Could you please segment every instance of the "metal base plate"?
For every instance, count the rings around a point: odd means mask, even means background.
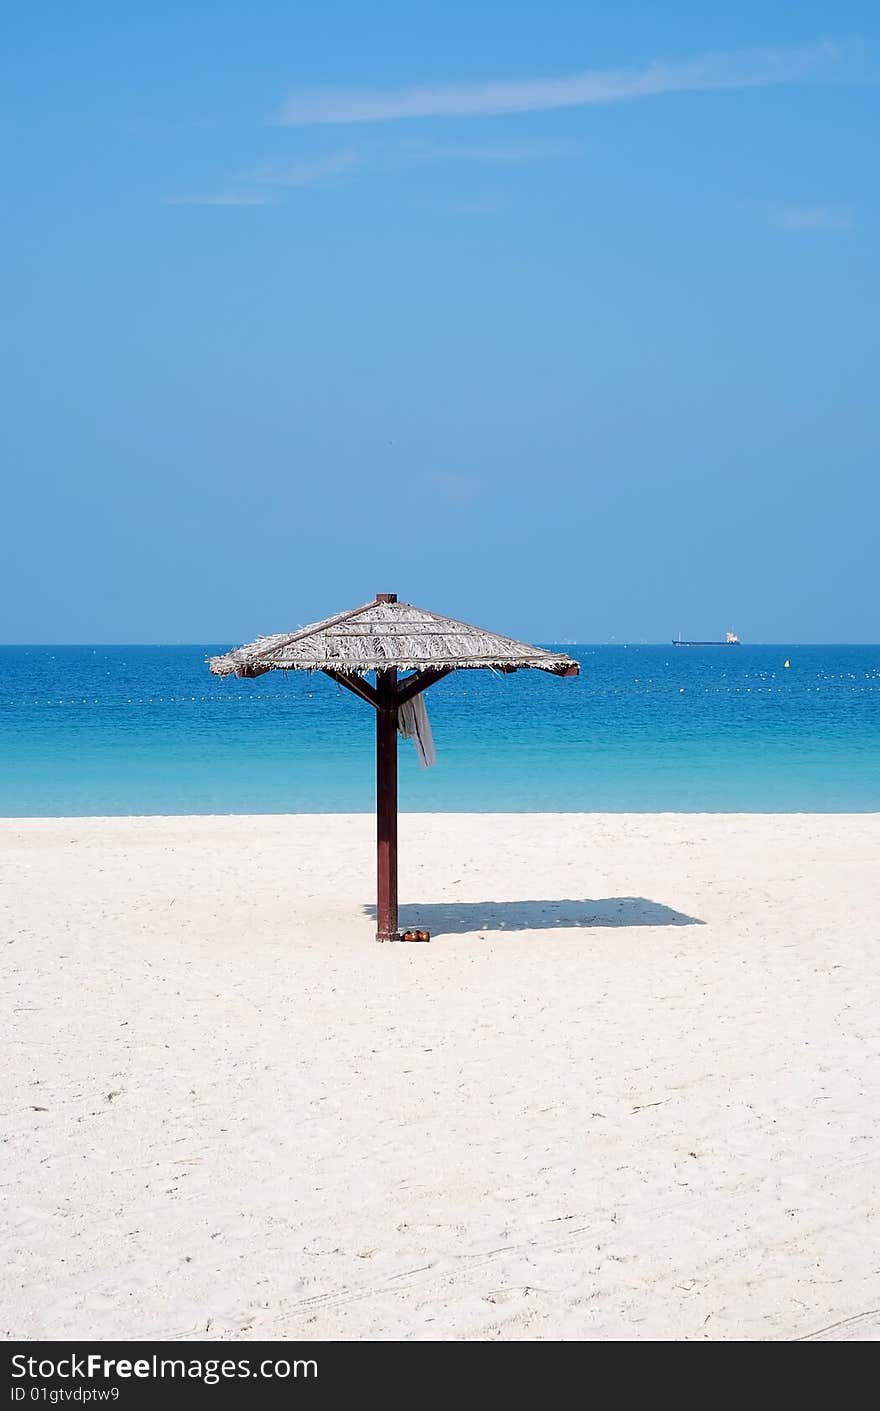
[[[430,933],[424,930],[412,929],[388,934],[377,933],[375,938],[377,942],[390,942],[423,943],[431,940]]]

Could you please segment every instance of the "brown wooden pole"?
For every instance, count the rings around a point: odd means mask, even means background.
[[[377,941],[397,941],[399,934],[398,911],[398,861],[397,838],[398,816],[398,740],[397,668],[389,668],[376,672],[377,836]],[[396,594],[376,594],[376,604],[397,602]]]
[[[398,863],[397,840],[398,810],[398,708],[394,700],[397,672],[393,668],[377,673],[377,685],[380,701],[376,711],[377,807],[377,941],[389,941],[398,939]]]

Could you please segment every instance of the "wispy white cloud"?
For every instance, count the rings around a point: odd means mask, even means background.
[[[317,90],[291,95],[283,105],[276,121],[284,125],[354,124],[415,118],[475,116],[566,108],[623,101],[672,93],[749,88],[796,82],[839,63],[844,54],[840,46],[827,40],[796,47],[711,52],[687,61],[673,62],[655,61],[642,68],[597,69],[566,77],[516,81],[494,81],[471,84],[414,87],[397,91]]]
[[[777,228],[793,231],[846,231],[852,229],[854,222],[854,213],[851,207],[836,205],[814,205],[812,206],[783,206],[774,208],[770,214],[770,223]]]
[[[283,190],[304,188],[332,181],[365,166],[377,168],[406,167],[437,162],[465,162],[510,165],[575,154],[582,150],[581,145],[569,142],[536,141],[465,145],[406,145],[391,153],[340,151],[322,156],[272,159],[261,162],[240,177],[248,185],[243,189],[235,189],[222,193],[171,198],[169,203],[179,205],[265,205],[280,199]]]
[[[271,194],[259,191],[229,191],[225,192],[178,196],[165,198],[165,204],[177,206],[265,206],[273,203],[273,198]]]
[[[264,206],[277,203],[279,188],[305,187],[347,172],[355,165],[355,156],[347,151],[322,157],[267,161],[260,164],[240,179],[248,185],[214,193],[195,194],[166,198],[166,204],[182,206]]]
[[[248,175],[248,181],[261,185],[285,187],[305,187],[341,175],[351,170],[356,164],[355,154],[351,152],[341,152],[311,159],[274,160],[261,163]]]

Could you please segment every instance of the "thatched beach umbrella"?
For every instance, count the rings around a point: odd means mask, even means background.
[[[213,674],[251,679],[272,670],[322,671],[376,709],[377,792],[377,941],[399,940],[397,880],[397,738],[402,710],[409,730],[419,734],[419,720],[408,707],[423,691],[455,670],[485,668],[506,673],[529,667],[562,676],[575,676],[580,668],[573,659],[495,634],[396,600],[396,594],[378,594],[373,602],[290,633],[264,637],[209,661]],[[374,673],[375,685],[366,678]]]

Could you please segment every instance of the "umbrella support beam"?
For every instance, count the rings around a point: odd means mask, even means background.
[[[398,900],[398,716],[396,669],[377,673],[376,742],[376,780],[377,858],[377,942],[392,941],[399,939]]]

